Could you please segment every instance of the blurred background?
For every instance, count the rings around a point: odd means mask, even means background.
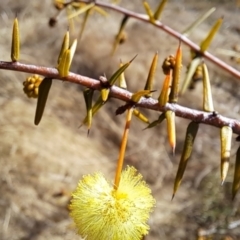
[[[36,104],[36,100],[27,98],[22,91],[22,83],[29,74],[0,70],[0,214],[0,239],[6,240],[81,239],[76,235],[73,223],[69,216],[67,206],[72,192],[83,175],[99,171],[103,172],[108,179],[113,179],[125,119],[124,115],[115,116],[115,110],[124,103],[111,99],[94,118],[92,129],[88,138],[86,127],[78,128],[85,115],[85,106],[82,91],[84,87],[60,81],[54,81],[48,100],[43,118],[39,126],[33,124]],[[228,176],[224,185],[220,186],[220,148],[219,129],[201,124],[195,143],[195,147],[180,188],[171,202],[173,185],[183,145],[188,120],[177,118],[177,144],[175,157],[172,153],[167,140],[165,122],[153,129],[142,131],[147,126],[134,117],[131,126],[125,160],[125,164],[135,166],[143,176],[152,189],[157,204],[149,220],[151,230],[145,240],[186,239],[240,239],[240,211],[239,206],[240,194],[237,195],[235,201],[231,201],[231,190],[235,155],[238,144],[233,138],[231,164]],[[161,68],[162,62],[168,55],[174,54],[178,45],[177,40],[148,24],[130,18],[126,28],[127,39],[111,57],[112,46],[122,18],[121,14],[108,11],[108,16],[104,17],[96,12],[90,17],[74,58],[71,71],[94,78],[104,74],[109,78],[118,67],[120,59],[125,62],[138,55],[125,74],[129,90],[134,92],[144,87],[150,65],[155,52],[159,51],[159,62],[156,75],[154,98],[157,98],[164,78]],[[56,67],[63,36],[69,26],[65,12],[61,13],[54,28],[48,26],[50,17],[54,17],[57,12],[51,0],[33,1],[4,0],[0,2],[0,60],[10,61],[11,37],[13,19],[17,12],[20,27],[21,39],[21,62]],[[240,66],[235,59],[219,54],[220,49],[232,50],[238,48],[240,33],[240,11],[236,1],[217,1],[169,0],[162,16],[162,22],[176,30],[181,32],[199,16],[212,7],[217,7],[216,11],[190,35],[190,39],[199,44],[211,27],[218,18],[224,16],[224,24],[208,50],[240,71]],[[238,119],[239,113],[240,81],[208,62],[215,108],[220,114]],[[180,98],[179,103],[190,108],[202,109],[202,85],[197,83],[194,90],[188,92]],[[119,5],[144,14],[143,2],[138,0],[133,1],[122,0]],[[182,72],[183,78],[190,59],[190,50],[183,45],[183,65]],[[81,15],[71,30],[71,38],[78,36],[82,21]],[[158,118],[159,113],[142,109],[152,122]],[[154,10],[159,1],[153,0],[148,2]]]

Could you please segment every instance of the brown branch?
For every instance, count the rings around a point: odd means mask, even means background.
[[[200,47],[185,36],[182,34],[165,25],[161,22],[157,20],[154,24],[149,21],[149,17],[148,16],[144,14],[140,14],[126,9],[122,7],[112,4],[107,3],[97,0],[95,0],[94,2],[96,6],[103,7],[120,13],[128,16],[132,18],[137,19],[144,22],[149,23],[158,28],[162,30],[191,48],[193,50],[204,57],[211,62],[227,72],[236,77],[240,79],[240,72],[236,69],[227,64],[223,61],[218,58],[207,51],[203,52],[200,51]],[[93,1],[91,0],[74,0],[70,2],[75,2],[92,3]]]
[[[158,101],[152,98],[141,98],[139,102],[136,105],[137,107],[149,109],[162,112],[167,110],[171,110],[175,112],[176,116],[194,121],[205,124],[213,126],[220,128],[227,125],[232,127],[234,133],[240,135],[240,121],[222,116],[222,115],[214,113],[205,112],[188,108],[177,104],[172,104],[168,103],[163,107],[159,106]],[[38,74],[46,77],[78,84],[82,85],[86,87],[98,90],[100,89],[100,80],[94,79],[88,77],[73,73],[69,73],[67,77],[63,78],[59,76],[57,69],[53,68],[46,67],[27,64],[16,62],[8,62],[0,61],[0,69],[16,71],[34,74]],[[120,88],[116,86],[111,86],[110,96],[124,101],[129,103],[131,100],[132,93],[126,90]]]

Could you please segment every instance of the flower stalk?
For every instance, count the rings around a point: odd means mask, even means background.
[[[117,190],[119,186],[121,174],[123,166],[124,159],[127,142],[130,126],[133,110],[133,108],[129,108],[127,112],[126,121],[126,122],[123,135],[122,140],[120,147],[120,150],[117,165],[116,172],[114,184],[114,189]]]

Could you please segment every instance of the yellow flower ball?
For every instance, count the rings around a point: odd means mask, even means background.
[[[150,189],[142,179],[142,175],[138,174],[136,169],[132,167],[128,167],[122,173],[119,187],[116,191],[110,183],[105,179],[101,173],[96,173],[92,175],[86,175],[79,183],[77,189],[73,192],[70,207],[70,214],[76,225],[79,235],[89,240],[139,240],[148,233],[149,229],[147,222],[149,218],[149,214],[152,210],[155,202]]]

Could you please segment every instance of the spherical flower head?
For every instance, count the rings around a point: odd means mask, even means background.
[[[77,189],[73,192],[70,207],[70,214],[76,225],[79,235],[89,240],[139,240],[148,233],[149,229],[147,222],[149,218],[149,214],[152,210],[155,202],[150,189],[135,168],[131,167],[127,167],[122,173],[120,183],[117,190],[105,179],[101,173],[96,173],[92,175],[86,175],[79,183]]]

